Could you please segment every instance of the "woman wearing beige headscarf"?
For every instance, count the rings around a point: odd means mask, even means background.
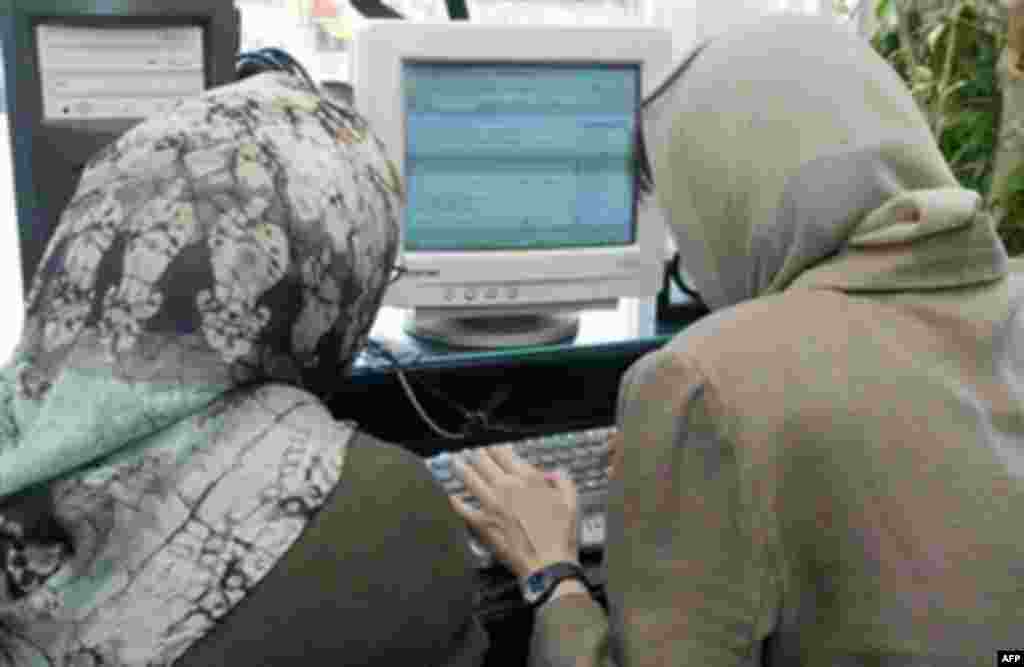
[[[1006,253],[975,193],[959,188],[903,82],[864,42],[823,20],[777,16],[715,39],[646,111],[645,128],[659,198],[695,287],[714,312],[629,369],[620,388],[621,455],[610,490],[606,556],[609,617],[575,580],[565,580],[538,610],[531,651],[533,665],[701,666],[749,665],[902,667],[992,665],[997,650],[1019,647],[1024,621],[1024,365],[1024,280],[1008,274]],[[455,467],[481,505],[477,511],[456,501],[455,508],[521,578],[556,561],[575,561],[575,494],[569,481],[549,482],[509,452],[498,452]]]

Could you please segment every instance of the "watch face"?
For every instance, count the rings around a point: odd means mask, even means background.
[[[532,574],[526,579],[524,589],[524,597],[527,602],[531,603],[539,599],[546,589],[549,577],[546,570],[542,570]]]

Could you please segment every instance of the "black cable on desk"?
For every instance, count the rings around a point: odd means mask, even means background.
[[[477,437],[484,431],[490,429],[497,430],[498,425],[491,422],[488,412],[470,410],[434,388],[420,384],[432,395],[442,400],[462,416],[463,423],[460,432],[453,432],[443,428],[432,419],[418,399],[409,380],[406,375],[404,366],[390,350],[376,341],[369,340],[366,350],[371,356],[384,359],[395,372],[412,406],[427,426],[439,437],[450,440],[465,440]]]
[[[392,351],[377,341],[369,340],[365,351],[373,358],[384,359],[395,372],[410,402],[420,417],[433,433],[447,440],[472,440],[486,436],[500,434],[519,438],[535,436],[540,429],[527,427],[522,424],[511,424],[506,421],[498,421],[493,418],[493,412],[510,396],[510,391],[507,387],[501,391],[481,410],[470,410],[439,390],[423,382],[417,382],[418,386],[445,403],[462,417],[461,431],[457,432],[448,431],[440,426],[433,420],[419,401],[405,372],[406,364],[399,360]],[[594,425],[590,422],[576,424],[560,425],[561,430],[570,431],[587,429]],[[413,362],[418,361],[421,355],[417,355]]]

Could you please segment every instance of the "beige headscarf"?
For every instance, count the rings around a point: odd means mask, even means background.
[[[991,281],[1005,274],[1005,252],[976,193],[960,188],[942,156],[924,118],[898,75],[860,38],[822,19],[779,15],[733,31],[712,42],[645,115],[645,136],[652,155],[657,193],[676,240],[685,270],[710,308],[716,309],[787,288],[799,279],[849,290],[919,289]],[[872,257],[855,273],[831,261],[853,251],[919,244],[912,258],[893,259],[883,267]],[[953,245],[938,238],[955,229],[966,236]]]

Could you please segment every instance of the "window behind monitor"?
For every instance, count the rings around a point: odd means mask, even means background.
[[[383,141],[404,176],[408,195],[402,223],[402,260],[408,273],[386,293],[385,304],[413,309],[405,324],[409,334],[451,345],[474,347],[525,346],[574,337],[580,309],[615,306],[619,298],[653,296],[660,287],[664,232],[656,219],[638,216],[634,151],[645,79],[658,73],[671,56],[671,36],[664,30],[635,27],[498,26],[463,23],[439,24],[371,22],[356,36],[353,75],[357,106]]]

